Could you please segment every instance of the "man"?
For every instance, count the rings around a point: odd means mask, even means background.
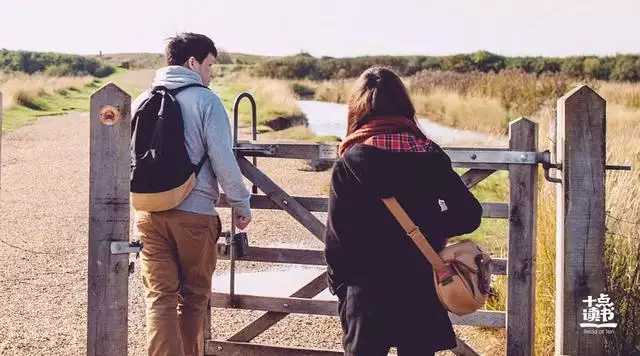
[[[221,222],[213,205],[219,196],[218,182],[226,194],[228,201],[236,211],[236,228],[245,229],[251,220],[250,195],[244,184],[243,177],[233,154],[230,123],[224,107],[218,96],[208,88],[195,86],[182,90],[175,96],[181,108],[184,124],[184,140],[191,160],[195,165],[206,155],[205,162],[197,175],[195,187],[179,206],[171,210],[159,212],[136,212],[135,225],[143,245],[141,256],[141,273],[146,292],[147,341],[148,355],[159,356],[190,356],[203,355],[203,325],[211,290],[211,281],[217,260],[216,246],[221,230]],[[157,70],[152,86],[163,86],[170,90],[190,84],[201,84],[208,87],[212,77],[211,67],[215,62],[218,52],[212,40],[201,34],[183,33],[169,39],[165,52],[167,66]],[[150,93],[144,92],[131,104],[133,113]]]

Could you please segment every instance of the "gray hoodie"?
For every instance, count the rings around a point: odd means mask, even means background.
[[[179,92],[176,97],[181,107],[184,124],[184,132],[187,149],[192,162],[196,165],[206,152],[209,159],[205,162],[197,176],[197,182],[195,188],[176,209],[209,215],[217,215],[214,205],[219,197],[218,182],[227,196],[227,200],[236,210],[237,214],[248,217],[251,213],[249,204],[250,194],[244,183],[244,180],[233,153],[233,145],[229,118],[219,97],[211,90],[198,87],[193,87]],[[169,66],[157,70],[156,75],[153,81],[153,86],[161,85],[171,89],[194,83],[202,84],[200,76],[187,68],[180,66]],[[132,104],[132,113],[148,96],[148,91],[144,91]]]

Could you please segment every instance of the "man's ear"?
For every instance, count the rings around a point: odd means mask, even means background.
[[[187,67],[192,70],[196,71],[199,64],[196,58],[192,56],[188,58],[187,63]]]

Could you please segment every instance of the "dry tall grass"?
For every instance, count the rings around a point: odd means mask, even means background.
[[[538,76],[508,69],[499,73],[464,73],[425,71],[403,79],[416,107],[417,114],[433,121],[463,129],[479,131],[494,134],[506,134],[508,130],[508,122],[515,117],[534,115],[543,105],[565,93],[571,83],[567,78],[561,75],[550,75]],[[310,81],[296,81],[295,83],[314,90],[316,100],[345,103],[356,79],[345,79],[316,82]]]
[[[603,82],[597,82],[591,83],[594,90],[598,91],[600,95],[607,99],[609,104],[616,104],[627,107],[640,109],[640,83],[623,83]]]
[[[261,104],[258,108],[258,113],[262,113],[258,117],[288,116],[301,116],[302,112],[297,105],[295,97],[286,82],[281,81],[277,81],[261,78],[256,78],[240,75],[235,82],[253,95],[257,103]]]
[[[413,93],[412,97],[415,108],[419,115],[424,116],[443,125],[474,131],[483,132],[494,134],[504,134],[505,132],[496,128],[502,127],[508,120],[508,115],[506,110],[502,107],[497,99],[485,97],[474,94],[470,94],[463,96],[455,92],[442,89],[437,89],[427,93]],[[482,121],[470,119],[479,116],[487,119]]]
[[[220,95],[228,111],[233,111],[234,101],[241,92],[249,92],[256,101],[258,128],[259,132],[285,129],[291,126],[307,125],[306,117],[297,105],[295,96],[288,83],[284,81],[262,78],[250,77],[245,73],[240,72],[236,73],[229,73],[217,79],[214,88]],[[251,107],[248,100],[243,99],[239,107],[239,122],[243,125],[248,125],[252,122]]]
[[[637,199],[640,194],[640,147],[638,143],[640,135],[640,108],[612,104],[608,105],[607,144],[607,162],[615,164],[631,164],[633,171],[611,171],[607,173],[606,200],[607,219],[606,224],[607,233],[606,238],[605,269],[607,273],[606,288],[616,305],[616,320],[619,324],[615,332],[607,342],[608,348],[615,354],[630,354],[634,344],[636,352],[640,352],[640,234],[640,204]],[[635,88],[635,92],[627,91],[631,95],[626,97],[640,97],[640,85],[625,85],[623,89]],[[607,99],[615,102],[619,99],[603,90],[602,95]],[[620,93],[614,91],[615,95]]]
[[[93,77],[89,76],[77,77],[55,77],[39,74],[33,75],[29,75],[21,73],[12,73],[10,74],[0,73],[0,90],[3,94],[2,107],[8,108],[14,105],[35,106],[36,98],[42,95],[60,93],[67,90],[79,89],[89,84],[93,81]]]

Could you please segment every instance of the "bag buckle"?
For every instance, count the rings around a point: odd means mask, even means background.
[[[413,239],[417,238],[419,237],[421,232],[418,226],[415,226],[412,230],[407,233],[407,235]]]
[[[478,280],[479,284],[478,286],[480,291],[492,297],[496,297],[497,295],[492,289],[490,285],[491,283],[491,273],[487,270],[486,266],[490,264],[490,261],[485,261],[482,255],[479,254],[475,257],[475,261],[478,267],[478,272],[479,276]]]

